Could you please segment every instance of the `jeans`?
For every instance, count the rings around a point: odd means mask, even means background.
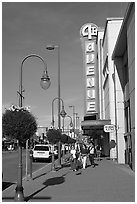
[[[76,169],[76,158],[72,158],[74,159],[71,159],[70,165],[71,163],[71,169],[74,170]]]
[[[82,155],[82,159],[83,169],[87,168],[86,167],[86,162],[87,156],[86,155]]]
[[[91,165],[95,165],[94,160],[94,154],[89,154],[89,158]]]

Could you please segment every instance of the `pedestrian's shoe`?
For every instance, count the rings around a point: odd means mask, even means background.
[[[76,175],[81,175],[81,171],[77,171]]]

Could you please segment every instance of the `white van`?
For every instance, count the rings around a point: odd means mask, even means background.
[[[47,160],[51,160],[52,157],[51,148],[49,145],[39,144],[35,145],[35,146],[33,150],[33,161],[40,160],[40,159],[43,160],[41,159]]]

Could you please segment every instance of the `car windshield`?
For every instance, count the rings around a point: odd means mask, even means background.
[[[49,147],[47,146],[35,146],[34,150],[45,151],[49,151]]]

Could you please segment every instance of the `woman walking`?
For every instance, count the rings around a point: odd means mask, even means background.
[[[82,144],[81,149],[81,156],[83,168],[84,170],[86,168],[87,154],[87,148],[85,144]]]
[[[70,160],[71,166],[71,170],[76,171],[76,151],[75,146],[72,146],[70,153],[71,155],[71,162]]]

